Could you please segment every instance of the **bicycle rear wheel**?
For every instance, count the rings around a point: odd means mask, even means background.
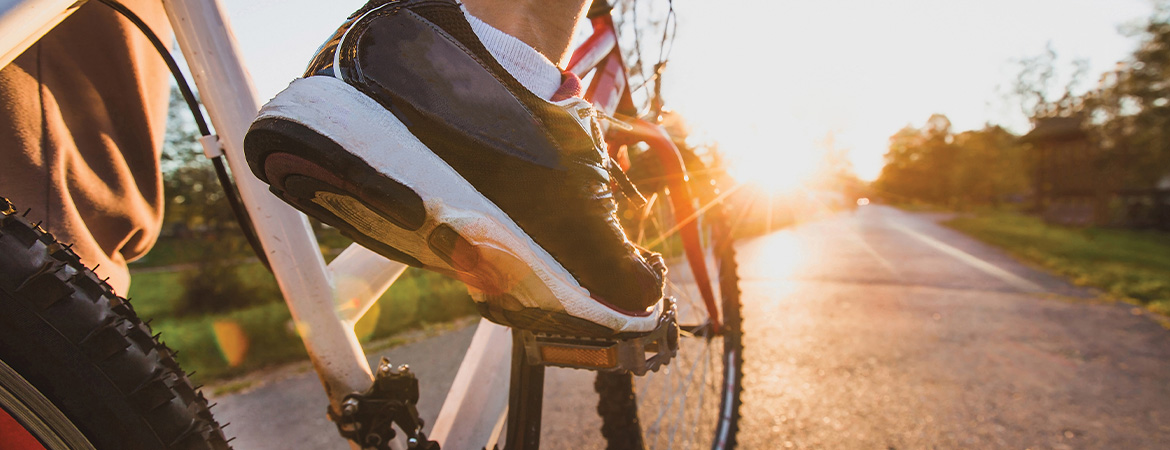
[[[598,411],[603,420],[603,433],[610,449],[649,448],[701,448],[726,449],[735,447],[742,387],[743,344],[741,312],[735,251],[719,205],[702,205],[698,219],[703,254],[709,275],[719,286],[715,297],[723,327],[717,331],[710,327],[709,314],[695,282],[694,269],[689,262],[677,231],[670,190],[655,182],[660,176],[642,174],[643,182],[634,181],[643,192],[652,192],[646,215],[629,221],[627,232],[636,242],[664,255],[668,262],[666,293],[677,300],[681,333],[677,358],[657,372],[634,378],[630,374],[599,373],[594,386],[600,396]],[[699,195],[711,201],[715,197]]]
[[[193,388],[186,374],[177,365],[170,350],[151,335],[149,327],[138,319],[130,305],[80,263],[76,255],[38,227],[24,220],[5,199],[0,198],[0,410],[0,420],[15,426],[23,449],[225,449],[229,448],[218,424],[212,419],[205,398]]]

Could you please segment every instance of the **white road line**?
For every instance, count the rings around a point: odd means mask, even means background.
[[[876,251],[865,239],[861,234],[856,227],[848,227],[841,225],[842,235],[853,241],[863,248],[865,251],[897,278],[902,278],[902,274],[891,262]]]
[[[942,252],[951,256],[972,267],[997,278],[1002,281],[1025,292],[1033,293],[1046,291],[1043,287],[970,254],[931,237],[896,223],[886,222],[893,228],[919,240],[924,243]]]

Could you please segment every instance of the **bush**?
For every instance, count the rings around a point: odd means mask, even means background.
[[[273,303],[246,307],[230,304],[231,312],[205,314],[194,317],[172,317],[155,321],[152,325],[169,347],[178,351],[178,360],[186,369],[199,372],[203,381],[235,375],[270,365],[303,359],[306,353],[297,331],[292,325],[291,316],[285,305]],[[363,342],[389,337],[424,323],[445,322],[475,313],[475,307],[465,288],[460,282],[426,271],[410,268],[355,326],[355,332]],[[234,271],[236,279],[240,280],[240,272],[260,272],[265,269],[259,264],[251,264]],[[222,293],[215,298],[227,298]]]
[[[152,324],[167,345],[178,352],[177,358],[186,370],[199,372],[201,380],[208,380],[243,373],[266,366],[303,359],[306,355],[305,349],[295,329],[290,327],[291,318],[287,308],[279,304],[269,304],[218,315],[209,315],[196,318],[160,320]]]
[[[413,277],[421,294],[418,297],[418,319],[424,323],[430,323],[445,322],[468,315],[477,314],[477,310],[466,288],[461,282],[430,272],[424,272],[419,276]]]
[[[224,313],[280,300],[281,296],[271,275],[259,264],[241,264],[241,260],[224,258],[224,253],[233,254],[231,247],[245,245],[235,239],[224,243],[212,242],[205,246],[195,260],[195,269],[186,271],[181,278],[183,292],[175,306],[174,314],[178,316],[186,316]]]
[[[432,272],[411,268],[401,276],[356,325],[355,330],[360,338],[367,340],[391,336],[398,332],[422,323],[431,323],[444,322],[476,313],[476,309],[464,285],[460,282]]]

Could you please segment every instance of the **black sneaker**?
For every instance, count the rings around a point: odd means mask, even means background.
[[[319,49],[306,73],[263,107],[244,140],[250,169],[286,201],[388,258],[450,275],[465,282],[484,317],[501,324],[547,333],[598,336],[653,330],[662,311],[664,265],[659,255],[639,250],[628,241],[615,215],[616,206],[607,169],[609,161],[592,106],[577,96],[549,102],[530,93],[495,60],[478,39],[456,1],[443,0],[372,1],[357,12]]]

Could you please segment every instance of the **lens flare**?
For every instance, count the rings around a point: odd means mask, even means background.
[[[242,363],[246,356],[249,348],[249,341],[243,329],[237,322],[229,320],[218,320],[212,323],[213,331],[222,356],[230,367],[235,367]]]

